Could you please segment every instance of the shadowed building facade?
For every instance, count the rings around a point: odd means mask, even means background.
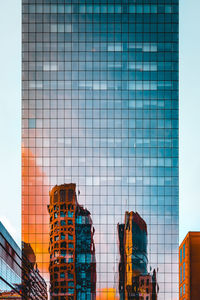
[[[90,212],[78,204],[76,194],[76,184],[64,184],[66,185],[55,186],[50,193],[50,204],[48,208],[50,216],[50,244],[49,248],[50,256],[50,264],[49,268],[50,274],[50,295],[52,300],[77,299],[95,299],[96,293],[96,271],[95,250],[93,237],[94,235],[94,229],[92,224],[92,220],[90,216]]]
[[[200,271],[199,273],[200,267],[200,232],[189,232],[186,236],[179,247],[179,300],[198,300],[200,297]]]

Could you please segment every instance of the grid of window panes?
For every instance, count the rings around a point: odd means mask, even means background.
[[[159,287],[158,300],[178,299],[178,0],[114,0],[23,0],[23,95],[22,114],[23,118],[22,183],[22,237],[25,242],[30,242],[35,252],[39,268],[48,281],[49,256],[48,251],[49,234],[47,205],[49,201],[48,191],[55,185],[72,182],[77,184],[77,188],[80,192],[78,201],[90,211],[95,229],[95,238],[97,269],[97,291],[100,296],[102,291],[113,292],[113,288],[118,292],[118,278],[119,250],[117,232],[117,223],[124,223],[125,211],[137,211],[146,222],[148,231],[148,250],[149,270],[156,269]]]
[[[19,247],[18,247],[5,228],[0,221],[0,293],[7,292],[9,292],[18,285],[22,284],[21,283],[21,255]]]

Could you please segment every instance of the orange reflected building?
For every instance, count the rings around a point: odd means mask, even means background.
[[[50,276],[50,294],[52,300],[57,299],[76,299],[76,292],[74,288],[76,286],[75,265],[75,225],[76,195],[75,191],[76,187],[75,184],[70,184],[68,185],[56,186],[51,190],[50,195],[50,204],[48,208],[50,216],[50,243],[49,247],[50,257],[50,264],[49,268]]]
[[[50,294],[52,300],[92,299],[96,299],[96,266],[94,240],[93,241],[94,230],[91,217],[89,211],[78,204],[76,194],[76,184],[63,184],[65,185],[55,186],[50,193],[50,204],[48,208],[50,216],[50,242],[49,246],[50,258],[50,264],[49,268],[50,276]]]
[[[179,300],[199,300],[200,298],[200,242],[200,232],[189,232],[181,244],[179,248]]]

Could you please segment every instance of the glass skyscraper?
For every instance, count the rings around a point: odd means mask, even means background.
[[[38,267],[46,281],[50,282],[49,267],[50,258],[49,247],[49,215],[47,207],[50,203],[49,194],[53,187],[71,183],[76,184],[78,203],[88,210],[91,216],[95,230],[94,237],[96,264],[96,299],[137,299],[143,295],[143,299],[174,300],[178,299],[178,144],[178,0],[23,0],[23,29],[22,119],[22,241],[30,244],[36,256]],[[142,288],[133,296],[131,284],[137,280],[130,276],[129,292],[119,293],[119,268],[120,260],[118,224],[124,224],[126,214],[138,214],[146,225],[147,249],[145,256],[148,261],[143,279],[136,277],[138,281],[156,278],[155,298],[143,293]],[[127,242],[132,248],[129,259],[131,268],[140,263],[140,257],[135,263],[134,245],[139,243]],[[55,299],[90,299],[86,291],[80,297],[71,295],[67,298],[60,294]],[[128,237],[132,232],[127,227]],[[58,221],[63,218],[59,214]],[[122,259],[128,259],[125,254]]]

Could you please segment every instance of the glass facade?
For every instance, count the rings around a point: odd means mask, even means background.
[[[19,292],[17,286],[21,284],[21,251],[20,249],[8,232],[1,222],[0,223],[0,299],[7,299],[7,296],[11,295],[11,291],[16,296],[16,300],[19,295]]]
[[[96,264],[96,299],[133,299],[119,291],[119,265],[122,258],[118,228],[124,224],[126,214],[134,215],[136,212],[146,225],[147,244],[144,280],[155,283],[157,292],[156,298],[148,299],[171,300],[178,299],[178,111],[178,0],[78,0],[23,0],[23,29],[22,121],[22,240],[26,243],[30,243],[35,254],[38,267],[46,281],[50,283],[49,265],[50,261],[49,244],[49,213],[47,207],[50,203],[49,192],[53,187],[71,183],[76,184],[78,203],[90,212],[95,230],[94,237]],[[77,299],[90,299],[80,285],[75,288]],[[134,252],[136,243],[130,242],[132,259],[131,267],[137,265]],[[62,295],[57,295],[59,300],[64,299]]]

